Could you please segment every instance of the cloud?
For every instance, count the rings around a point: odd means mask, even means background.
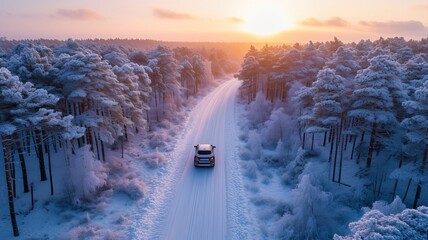
[[[303,26],[312,27],[345,27],[349,25],[349,23],[345,20],[341,18],[337,17],[332,17],[332,18],[325,20],[321,20],[314,18],[309,18],[299,22],[298,23]]]
[[[66,18],[74,20],[95,20],[104,18],[101,14],[95,11],[90,9],[89,9],[82,8],[73,10],[67,9],[57,9],[56,13],[52,16],[57,17]]]
[[[245,21],[246,20],[236,17],[230,17],[229,16],[228,21],[234,23],[239,23],[237,24],[241,23],[244,23]]]
[[[164,19],[183,20],[187,20],[194,19],[195,17],[189,14],[184,13],[180,13],[169,10],[156,8],[154,9],[153,10],[153,15],[158,18]]]
[[[365,28],[367,28],[373,31],[376,31],[386,33],[404,33],[402,32],[411,33],[418,33],[422,32],[427,31],[427,27],[423,25],[423,23],[419,21],[416,21],[412,20],[410,21],[390,21],[386,22],[370,21],[361,21],[360,20],[359,25]]]

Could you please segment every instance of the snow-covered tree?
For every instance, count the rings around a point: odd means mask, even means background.
[[[394,54],[395,59],[401,64],[404,64],[414,56],[414,54],[413,50],[409,47],[404,47],[400,49],[395,53]]]
[[[121,107],[126,105],[124,93],[124,86],[117,79],[110,66],[106,61],[102,61],[99,55],[95,54],[89,54],[77,53],[72,56],[63,55],[56,63],[55,67],[60,70],[56,74],[55,82],[62,87],[62,94],[67,101],[66,105],[70,113],[74,115],[78,124],[81,125],[95,128],[99,133],[102,141],[112,144],[118,136],[122,136],[124,131],[123,126],[133,124],[124,115]],[[93,137],[89,137],[89,143]]]
[[[350,48],[343,47],[339,47],[335,53],[333,55],[332,59],[326,62],[325,67],[332,69],[334,69],[336,74],[348,80],[348,81],[352,81],[355,76],[360,68],[360,66],[357,59],[355,50],[354,50]]]
[[[0,68],[0,104],[2,105],[1,112],[1,134],[10,135],[19,130],[28,129],[34,129],[37,140],[38,154],[40,167],[41,181],[47,180],[44,164],[44,160],[41,137],[42,130],[60,134],[65,138],[69,139],[79,137],[83,134],[83,129],[75,126],[71,123],[72,116],[62,117],[62,113],[52,109],[59,99],[45,90],[34,88],[32,82],[22,83],[17,76],[13,76],[6,68]],[[20,158],[23,171],[26,169],[24,159]],[[16,134],[14,135],[15,141],[19,141]],[[18,152],[23,151],[18,149]],[[20,157],[24,156],[20,154]]]
[[[404,64],[403,75],[403,82],[408,92],[409,96],[413,96],[416,89],[421,86],[424,82],[428,80],[428,59],[427,54],[416,54]]]
[[[67,39],[64,44],[54,49],[54,52],[56,56],[61,56],[62,54],[73,55],[77,53],[89,54],[94,52],[88,48],[84,46],[79,42],[75,40],[71,39]]]
[[[181,107],[183,99],[182,98],[182,87],[179,81],[180,73],[182,68],[177,62],[173,55],[173,52],[168,48],[160,46],[151,50],[147,54],[149,61],[149,66],[153,71],[150,77],[152,81],[152,87],[154,94],[154,99],[156,102],[156,104],[160,102],[162,105],[163,111],[168,114],[171,114]]]
[[[352,233],[348,236],[341,236],[335,235],[334,240],[370,239],[409,239],[422,240],[427,239],[428,233],[428,207],[422,206],[416,209],[406,209],[397,214],[385,214],[376,209],[366,212],[360,220],[350,223],[349,227]]]
[[[320,52],[311,41],[309,44],[307,44],[302,52],[302,60],[304,64],[300,71],[301,71],[302,76],[299,80],[299,82],[307,86],[311,86],[311,85],[316,79],[319,70],[321,70],[323,66],[325,61]]]
[[[420,87],[415,90],[414,99],[403,102],[403,106],[409,114],[411,114],[409,118],[404,119],[400,125],[407,130],[406,137],[410,142],[420,146],[424,149],[424,153],[422,159],[423,166],[427,160],[428,142],[428,81],[424,81],[426,82]],[[411,150],[414,151],[415,149]]]
[[[329,127],[338,125],[340,122],[341,116],[344,111],[342,104],[343,100],[344,86],[345,79],[342,77],[336,74],[334,70],[327,68],[318,72],[317,79],[312,85],[313,87],[313,91],[312,93],[314,96],[313,118],[317,126],[330,128]]]
[[[103,50],[103,59],[108,61],[111,66],[113,67],[115,66],[119,66],[119,67],[125,64],[130,62],[129,58],[128,60],[128,56],[124,51],[124,50],[118,47],[114,46],[110,46]]]
[[[249,103],[255,99],[257,91],[258,72],[259,70],[259,63],[255,57],[250,55],[244,59],[244,63],[243,63],[240,71],[238,74],[238,79],[243,80],[244,82],[242,88],[245,88],[247,93],[246,93],[248,97],[248,103]]]
[[[248,113],[247,117],[249,120],[252,127],[255,127],[263,123],[267,120],[268,120],[272,110],[272,103],[266,99],[266,98],[262,92],[258,92],[256,97],[254,101],[249,104]]]
[[[212,73],[210,67],[206,65],[210,65],[208,61],[203,59],[201,55],[197,54],[193,54],[189,60],[192,66],[194,73],[194,81],[195,79],[194,85],[194,89],[193,94],[197,94],[199,90],[203,85],[202,84],[207,82],[213,79]]]
[[[323,191],[312,183],[310,175],[303,175],[296,189],[292,190],[292,204],[293,206],[292,215],[285,214],[280,222],[282,225],[282,232],[279,232],[279,238],[286,239],[325,239],[328,235],[328,233],[334,226],[331,216],[331,211],[329,211],[332,200],[332,196],[328,193]]]
[[[314,94],[314,90],[316,90],[312,87],[308,87],[304,86],[297,91],[296,95],[293,100],[295,102],[298,107],[297,114],[297,118],[299,126],[299,135],[301,138],[302,146],[304,149],[306,134],[306,127],[312,125],[314,121],[312,107],[314,104],[314,99],[313,101]]]
[[[135,51],[131,51],[128,55],[128,57],[130,61],[140,65],[148,65],[149,60],[146,54],[142,51],[138,50],[133,50]]]
[[[196,85],[196,83],[195,72],[191,63],[186,59],[185,59],[179,63],[182,68],[180,76],[180,81],[182,85],[186,90],[185,89],[186,95],[186,99],[190,98],[189,97],[191,87]]]
[[[379,127],[390,126],[396,126],[398,122],[397,119],[402,110],[401,104],[405,99],[400,79],[401,69],[399,64],[387,55],[381,55],[371,59],[369,67],[359,72],[356,77],[356,88],[351,96],[352,108],[349,112],[349,116],[364,120],[366,123],[371,125],[371,134],[366,166],[371,167],[372,155],[375,145],[376,132]]]
[[[29,81],[33,83],[36,87],[42,87],[46,89],[50,90],[52,83],[52,77],[50,73],[52,69],[52,63],[54,59],[54,55],[53,51],[49,48],[45,46],[41,45],[36,45],[30,42],[23,42],[25,43],[18,44],[11,53],[11,57],[7,63],[7,67],[13,74],[18,75],[21,81],[25,82]]]
[[[75,205],[80,205],[81,200],[88,200],[95,194],[98,189],[106,184],[107,176],[107,170],[101,161],[96,160],[94,154],[90,149],[90,145],[86,145],[76,150],[76,154],[70,161],[70,165],[68,169],[68,174],[66,177],[70,180],[67,181],[70,201]]]
[[[122,67],[117,66],[113,67],[112,71],[114,72],[117,77],[117,80],[122,84],[123,88],[123,92],[125,97],[123,101],[124,105],[121,106],[125,113],[125,117],[129,118],[133,123],[137,127],[144,128],[146,124],[145,111],[149,109],[148,103],[148,99],[150,92],[151,88],[149,87],[150,83],[150,79],[146,73],[144,67],[134,63],[130,63],[120,66]]]
[[[324,132],[324,140],[323,144],[325,147],[327,136],[327,132],[330,130],[331,134],[336,136],[332,137],[329,158],[330,161],[332,158],[332,152],[334,143],[336,140],[336,150],[341,140],[341,135],[343,115],[345,113],[347,102],[344,98],[345,94],[345,88],[344,84],[346,80],[342,76],[336,75],[334,70],[327,68],[320,71],[317,76],[317,80],[312,85],[312,91],[314,104],[312,110],[311,122],[309,122],[310,129],[306,129],[306,132],[311,132],[313,137],[316,132]],[[335,176],[335,169],[334,167],[333,176],[333,180]],[[313,149],[313,145],[314,137],[312,139],[312,145],[311,149]],[[336,156],[333,164],[336,166]]]

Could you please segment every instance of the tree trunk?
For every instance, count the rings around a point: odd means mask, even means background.
[[[12,183],[13,195],[15,199],[16,197],[16,170],[14,160],[14,155],[12,150],[10,158],[11,159],[10,164],[11,173]]]
[[[346,151],[347,150],[348,140],[350,137],[351,136],[347,135],[346,136],[344,140],[344,146],[343,151]]]
[[[58,139],[59,137],[58,142],[59,149],[60,147],[61,149],[63,145],[62,142],[63,141],[62,137],[59,136]]]
[[[305,130],[303,130],[303,134],[302,145],[302,149],[305,149],[305,142],[306,134]]]
[[[338,183],[341,183],[342,167],[343,159],[343,155],[344,141],[342,141],[341,144],[341,151],[339,164],[339,168]]]
[[[48,167],[49,175],[50,185],[51,195],[55,194],[54,193],[53,182],[52,172],[51,161],[51,156],[50,147],[49,143],[47,147],[48,151]]]
[[[155,97],[155,104],[156,118],[157,122],[159,122],[159,118],[158,107],[158,99],[157,95],[158,95],[156,90],[154,91]]]
[[[44,140],[43,138],[44,149],[45,151],[43,152],[48,153],[48,148],[47,146],[49,141],[49,137],[46,137],[47,135],[45,131],[42,131],[42,136],[46,138]]]
[[[94,132],[94,137],[95,143],[94,143],[96,148],[97,154],[97,159],[100,160],[100,154],[98,140],[97,134],[98,133]]]
[[[54,152],[57,153],[57,139],[56,134],[53,134],[51,137],[52,143],[53,149],[54,147]]]
[[[353,157],[356,143],[357,137],[357,135],[353,136],[353,143],[351,153],[350,159],[353,160]]]
[[[4,159],[5,175],[8,195],[9,209],[10,215],[13,231],[14,236],[19,236],[19,232],[16,219],[14,205],[12,189],[10,172],[9,165],[9,156],[8,149],[6,143],[6,138],[4,134],[2,137],[2,144]]]
[[[331,163],[333,150],[335,137],[335,132],[334,128],[332,128],[331,133],[332,135],[330,145],[331,143],[330,147],[329,158],[329,163],[330,161]]]
[[[47,176],[46,174],[44,157],[43,150],[43,146],[42,135],[41,131],[36,129],[35,131],[37,146],[39,162],[39,166],[41,181],[45,181],[47,180]]]
[[[92,151],[94,150],[93,143],[93,139],[91,127],[86,127],[86,131],[87,141],[89,145],[90,143],[90,150]]]
[[[12,136],[15,142],[17,149],[21,167],[23,184],[24,193],[30,192],[29,191],[29,189],[27,171],[26,166],[25,157],[18,134],[15,132]]]
[[[333,181],[335,181],[335,175],[336,171],[337,159],[338,151],[341,140],[340,131],[339,129],[335,130],[337,131],[336,142],[335,154],[333,166]]]
[[[312,152],[314,145],[314,133],[312,133],[312,137],[311,150]]]
[[[417,187],[416,194],[415,192],[415,197],[414,199],[412,208],[415,209],[417,208],[417,204],[420,197],[421,191],[421,181],[419,180]]]
[[[328,131],[324,132],[324,136],[323,145],[324,148],[326,146],[327,132]]]
[[[391,201],[393,201],[395,197],[398,184],[398,179],[395,179],[395,181],[393,191],[392,197]]]
[[[412,178],[410,178],[408,182],[404,196],[403,195],[403,200],[402,201],[404,202],[407,196],[410,185],[412,181]]]
[[[368,154],[366,162],[366,167],[369,168],[370,168],[372,160],[372,155],[374,150],[375,138],[377,128],[377,124],[375,121],[372,126],[371,136],[370,138],[370,142],[368,150]]]
[[[124,126],[124,134],[125,140],[129,140],[128,139],[127,127],[125,124]]]
[[[27,148],[27,152],[29,157],[31,153],[31,130],[25,131],[26,133],[26,138],[27,144],[26,142]]]
[[[381,188],[383,184],[384,180],[384,176],[385,174],[386,173],[382,172],[380,181],[379,182],[379,186],[377,192],[377,197],[378,199],[381,193]]]
[[[363,131],[360,139],[360,145],[358,154],[357,159],[357,164],[359,164],[359,161],[361,157],[362,147],[361,147],[363,143],[365,135],[365,131]]]
[[[151,122],[149,120],[149,110],[146,110],[147,125],[147,130],[149,133],[151,129],[150,128],[150,124]]]
[[[390,201],[393,201],[395,197],[396,193],[396,191],[398,183],[398,179],[395,179],[394,189],[393,191],[392,200]],[[401,168],[402,164],[402,156],[400,153],[400,159],[398,168]]]
[[[120,137],[121,143],[121,156],[123,159],[124,155],[124,140],[123,136]]]
[[[106,161],[105,156],[105,150],[103,141],[100,139],[101,149],[102,154],[102,158],[104,162]]]
[[[423,154],[422,159],[421,169],[422,173],[424,172],[427,160],[428,154],[428,144],[426,144],[425,149]]]

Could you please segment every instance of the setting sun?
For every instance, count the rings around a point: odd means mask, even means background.
[[[248,12],[245,17],[245,23],[243,26],[243,30],[250,33],[263,36],[275,34],[290,29],[290,24],[285,11],[280,7],[273,4],[259,4],[252,7]]]

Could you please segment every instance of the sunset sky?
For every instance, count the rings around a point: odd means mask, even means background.
[[[416,39],[428,36],[428,0],[360,0],[356,1],[344,0],[180,0],[77,0],[70,1],[52,0],[0,0],[0,37],[11,39],[55,38],[59,39],[76,38],[136,38],[175,41],[254,41],[299,42],[331,40],[335,36],[344,41],[357,41],[361,39],[397,36]]]

